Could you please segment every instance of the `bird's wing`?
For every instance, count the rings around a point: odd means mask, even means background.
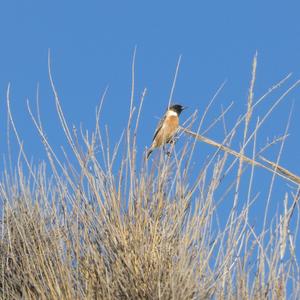
[[[160,121],[158,124],[158,125],[154,134],[152,142],[153,141],[154,141],[158,133],[162,127],[164,122],[166,118],[166,114]]]

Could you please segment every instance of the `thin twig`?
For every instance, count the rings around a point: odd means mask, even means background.
[[[184,128],[180,126],[180,129],[184,132],[192,136],[198,140],[213,146],[238,158],[252,165],[258,166],[267,170],[285,179],[298,184],[300,183],[300,178],[287,170],[277,165],[276,168],[273,166],[277,164],[275,164],[269,161],[268,161],[260,156],[261,159],[267,161],[274,169],[269,167],[242,154],[232,149],[221,144],[201,135],[194,132],[188,129]]]

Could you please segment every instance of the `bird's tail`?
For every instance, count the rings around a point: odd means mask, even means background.
[[[147,160],[151,154],[153,151],[153,150],[151,147],[147,152]]]

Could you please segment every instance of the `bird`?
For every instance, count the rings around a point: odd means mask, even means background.
[[[178,129],[179,125],[179,117],[182,111],[187,108],[179,104],[170,105],[163,117],[160,121],[154,134],[154,135],[151,146],[147,152],[147,160],[155,148],[157,148],[161,146],[165,146],[167,143],[171,143],[174,142],[174,136],[176,133]]]

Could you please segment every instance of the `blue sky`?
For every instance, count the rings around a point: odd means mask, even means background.
[[[35,1],[31,0],[23,1],[7,0],[0,3],[0,35],[1,39],[0,56],[1,154],[5,153],[5,98],[7,86],[11,82],[11,104],[16,124],[24,141],[25,150],[36,162],[46,157],[26,109],[26,98],[34,107],[37,84],[39,84],[40,94],[41,116],[50,142],[59,149],[59,145],[66,144],[59,126],[48,77],[47,62],[48,49],[51,49],[53,75],[68,122],[77,126],[82,123],[86,129],[93,130],[95,109],[105,88],[109,86],[103,112],[103,122],[109,125],[113,142],[118,139],[126,123],[131,87],[131,64],[134,47],[137,46],[136,65],[136,103],[144,87],[148,90],[142,115],[138,146],[141,154],[150,142],[159,117],[166,107],[178,58],[182,58],[173,100],[190,107],[183,115],[183,120],[197,108],[201,113],[222,83],[226,80],[226,85],[218,97],[208,117],[205,127],[220,113],[221,109],[234,101],[234,107],[228,118],[228,127],[233,125],[237,116],[245,111],[253,56],[258,50],[257,82],[255,88],[255,98],[259,97],[272,85],[292,71],[293,76],[280,91],[282,92],[300,77],[300,1],[201,1]],[[262,147],[266,140],[284,132],[290,108],[294,104],[289,136],[281,162],[283,166],[299,174],[299,133],[300,89],[292,92],[273,114],[272,120],[265,124],[258,146]],[[209,138],[221,141],[224,135],[220,126],[208,133]],[[265,112],[267,107],[280,95],[279,90],[260,108],[255,117]],[[286,184],[280,181],[283,187],[273,202],[274,212],[282,199]],[[204,160],[211,148],[203,144],[199,150],[199,157]],[[275,159],[275,152],[271,151],[269,159]],[[265,179],[266,173],[261,173],[261,178]],[[258,184],[255,191],[261,191]]]

